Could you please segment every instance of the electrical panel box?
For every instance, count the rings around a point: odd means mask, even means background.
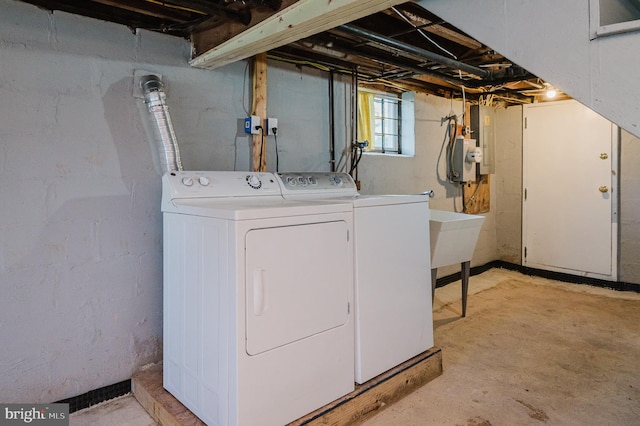
[[[455,141],[455,145],[453,149],[451,177],[453,181],[462,183],[471,181],[475,182],[477,166],[482,160],[482,152],[480,148],[476,146],[476,139],[466,139],[462,136],[458,136]]]
[[[478,146],[482,152],[482,160],[479,164],[479,173],[483,175],[495,173],[495,142],[496,137],[495,132],[495,117],[496,119],[495,109],[487,106],[472,105],[470,111],[471,136],[478,141]]]

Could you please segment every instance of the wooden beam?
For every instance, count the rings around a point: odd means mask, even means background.
[[[307,0],[300,0],[295,3],[227,41],[201,54],[190,61],[191,66],[202,68],[213,69],[293,42],[380,11],[395,5],[405,2],[405,0],[335,0],[329,1]]]
[[[251,22],[247,25],[238,20],[229,19],[217,24],[211,25],[207,22],[197,25],[192,32],[191,37],[193,48],[193,52],[192,57],[196,57],[246,31],[250,28],[258,24],[278,12],[282,11],[298,1],[299,0],[283,0],[279,9],[275,11],[268,7],[264,6],[260,6],[250,9]]]
[[[341,426],[356,426],[415,391],[419,388],[442,374],[442,354],[440,348],[433,348],[376,377],[361,385],[356,385],[356,389],[349,394],[287,425],[288,426],[324,426],[328,425]]]
[[[264,122],[267,112],[267,52],[256,55],[254,59],[253,76],[253,86],[252,90],[253,104],[252,115],[258,115]],[[266,129],[262,128],[260,134],[253,135],[252,152],[252,171],[266,171]]]

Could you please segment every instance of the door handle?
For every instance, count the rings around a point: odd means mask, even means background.
[[[255,316],[261,316],[264,312],[267,306],[266,283],[265,271],[262,269],[255,269],[253,273],[253,312]]]
[[[609,190],[607,186],[604,185],[599,187],[599,191],[602,193],[607,193]]]

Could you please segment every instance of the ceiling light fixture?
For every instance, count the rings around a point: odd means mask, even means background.
[[[547,90],[546,95],[546,96],[548,99],[552,99],[556,97],[557,93],[557,91],[556,90],[551,88],[552,89]]]

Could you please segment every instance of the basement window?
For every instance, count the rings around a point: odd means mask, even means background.
[[[635,31],[640,31],[640,0],[590,0],[590,37],[592,40],[598,37],[606,36]]]
[[[365,152],[375,153],[403,154],[403,144],[404,140],[403,133],[403,113],[402,98],[396,94],[369,91],[360,89],[358,93],[358,142],[366,141],[370,142]]]

